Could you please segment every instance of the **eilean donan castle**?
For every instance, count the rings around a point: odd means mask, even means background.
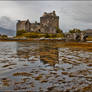
[[[40,23],[34,22],[36,23],[30,23],[30,21],[29,20],[23,21],[18,20],[20,21],[18,21],[16,26],[17,30],[17,32],[21,30],[25,30],[27,32],[34,32],[47,33],[53,33],[51,34],[57,33],[56,29],[59,28],[59,16],[56,16],[56,15],[55,11],[54,11],[50,13],[44,12],[44,13],[42,17],[40,17]]]

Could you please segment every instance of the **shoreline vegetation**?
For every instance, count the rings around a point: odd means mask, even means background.
[[[6,41],[13,42],[17,41],[20,42],[42,42],[46,43],[44,42],[50,43],[51,43],[51,42],[56,44],[56,47],[60,48],[63,47],[68,47],[72,49],[75,48],[73,49],[84,50],[92,52],[92,42],[80,42],[70,41],[66,41],[63,39],[48,39],[50,38],[46,39],[42,39],[32,38],[30,39],[20,39],[6,40],[0,40],[0,42],[8,42]]]
[[[11,41],[12,42],[16,41],[23,42],[43,42],[50,43],[48,42],[52,43],[50,42],[55,43],[56,46],[60,48],[62,47],[66,47],[80,49],[90,51],[92,51],[92,42],[78,42],[73,40],[69,41],[65,39],[64,34],[62,31],[58,30],[58,33],[54,34],[50,34],[46,33],[46,34],[41,33],[31,32],[32,33],[28,32],[26,33],[25,31],[24,34],[22,30],[16,37],[13,37],[9,38],[8,36],[4,35],[3,34],[2,39],[0,39],[1,42]],[[87,40],[88,41],[92,41],[92,37],[88,37]]]

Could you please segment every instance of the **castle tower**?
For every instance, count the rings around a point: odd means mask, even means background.
[[[43,33],[56,33],[56,29],[59,28],[59,16],[56,16],[56,14],[54,10],[52,13],[49,13],[45,12],[41,18],[40,16],[40,27],[41,27],[40,31]]]
[[[16,34],[19,32],[17,31],[22,31],[23,30],[27,32],[31,31],[30,30],[30,21],[29,20],[21,21],[19,19],[16,25],[16,30],[17,30]]]

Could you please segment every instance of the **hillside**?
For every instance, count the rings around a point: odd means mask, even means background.
[[[92,33],[92,29],[88,29],[84,30],[84,31],[88,33]]]
[[[0,27],[0,34],[4,35],[3,34],[10,36],[13,36],[17,33],[13,30],[11,30]]]

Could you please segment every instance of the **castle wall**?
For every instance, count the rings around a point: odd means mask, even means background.
[[[30,32],[30,24],[29,19],[25,24],[25,31]]]
[[[54,16],[53,14],[53,16],[49,14],[46,16],[47,15],[40,17],[40,20],[41,32],[46,33],[56,33],[56,28],[59,28],[59,16]]]
[[[17,25],[17,31],[21,30],[25,30],[26,28],[25,29],[25,24],[23,24],[20,22],[18,22]]]
[[[17,26],[16,24],[17,28],[17,32],[20,30],[25,30],[27,32],[34,32],[47,33],[57,33],[56,27],[57,28],[59,28],[59,16],[56,16],[55,11],[51,12],[53,13],[46,13],[46,11],[42,17],[40,17],[40,23],[34,22],[36,23],[30,23],[30,21],[29,20],[23,21],[18,21]]]
[[[17,31],[24,30],[28,32],[29,32],[30,27],[30,23],[28,19],[27,21],[18,21],[17,26]]]
[[[40,23],[31,23],[30,26],[30,32],[40,32]]]

